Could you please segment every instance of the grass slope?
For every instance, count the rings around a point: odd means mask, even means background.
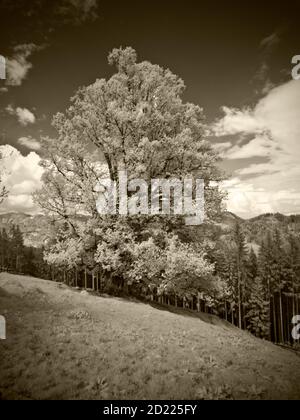
[[[0,314],[5,316],[7,321],[7,340],[0,342],[0,398],[5,399],[201,399],[286,398],[300,398],[300,357],[295,353],[257,339],[216,318],[203,316],[199,318],[160,310],[145,304],[118,299],[99,297],[73,290],[62,285],[28,277],[14,276],[2,273],[0,277]]]

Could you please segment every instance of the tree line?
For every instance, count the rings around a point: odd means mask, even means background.
[[[246,237],[241,226],[238,222],[231,235],[231,240],[219,243],[217,252],[215,256],[216,266],[216,271],[225,281],[227,290],[224,296],[225,302],[226,319],[230,308],[231,315],[231,322],[241,328],[246,329],[258,336],[279,343],[289,343],[293,342],[291,335],[292,327],[292,318],[299,313],[300,291],[300,242],[297,236],[291,233],[285,237],[277,228],[267,233],[257,252],[247,246]]]
[[[12,225],[6,229],[2,228],[0,231],[0,265],[1,271],[9,272],[19,274],[23,274],[46,279],[49,278],[50,272],[50,268],[44,260],[43,250],[31,247],[26,247],[24,244],[23,235],[18,225]]]

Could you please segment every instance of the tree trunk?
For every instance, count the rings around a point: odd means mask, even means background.
[[[87,288],[87,271],[85,267],[84,280],[85,278],[85,291]]]
[[[290,309],[289,300],[289,296],[285,296],[286,304],[286,327],[285,329],[287,341],[289,344],[290,340],[289,328],[290,320],[290,312],[289,314]]]
[[[275,301],[275,297],[273,294],[273,323],[274,339],[275,343],[279,342],[278,341],[277,334],[277,329],[276,312]]]
[[[269,310],[269,315],[271,321],[271,294],[270,279],[268,275],[268,281],[267,279],[268,285],[268,294]],[[269,336],[270,342],[271,340],[272,334],[271,327],[271,323],[270,321]],[[274,300],[274,295],[273,298]]]
[[[241,294],[241,287],[240,276],[240,272],[238,275],[238,316],[239,328],[242,329],[242,311]]]
[[[296,314],[295,309],[295,291],[294,280],[294,276],[293,274],[292,287],[292,291],[293,295],[292,300],[292,304],[293,318]]]
[[[284,343],[283,328],[283,318],[282,301],[282,293],[280,289],[279,296],[280,313],[280,335],[281,343]]]

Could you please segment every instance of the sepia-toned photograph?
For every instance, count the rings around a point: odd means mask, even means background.
[[[96,400],[97,417],[111,415],[135,418],[150,415],[200,416],[202,400],[300,400],[300,2],[296,0],[274,2],[146,0],[0,0],[0,400]]]

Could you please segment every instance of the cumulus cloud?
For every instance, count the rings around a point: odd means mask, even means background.
[[[295,211],[300,212],[300,190],[299,186],[300,172],[300,91],[300,84],[296,81],[291,81],[273,89],[252,108],[239,109],[223,108],[225,116],[215,124],[213,128],[216,135],[220,137],[230,135],[235,136],[236,143],[240,137],[253,136],[244,144],[236,144],[225,152],[225,156],[229,159],[250,159],[250,164],[242,169],[235,171],[236,181],[235,187],[231,189],[231,203],[235,195],[235,208],[238,209],[238,203],[243,203],[240,208],[244,211],[246,206],[249,212],[259,213],[262,209],[270,211],[280,211],[290,213]],[[263,158],[265,162],[259,162],[256,158]],[[257,200],[261,195],[264,200]]]
[[[34,124],[36,120],[35,116],[31,111],[26,108],[16,107],[18,108],[13,108],[12,105],[8,105],[6,109],[7,112],[11,115],[16,116],[18,120],[21,125],[26,126],[30,124]]]
[[[251,140],[251,141],[244,145],[237,144],[229,149],[227,147],[224,156],[228,159],[247,159],[253,157],[271,157],[278,147],[278,145],[274,142],[272,140],[267,134],[262,133],[261,135],[258,135]]]
[[[230,108],[225,106],[221,108],[225,116],[214,124],[212,128],[215,135],[218,137],[243,133],[251,133],[258,132],[264,127],[259,125],[259,121],[255,117],[253,111],[249,108],[245,108],[241,110],[234,108]]]
[[[0,146],[0,152],[3,158],[2,162],[3,178],[3,183],[7,188],[9,192],[8,198],[4,201],[0,207],[2,213],[14,211],[15,212],[24,212],[33,213],[37,211],[37,209],[32,200],[31,194],[42,186],[41,177],[43,173],[43,169],[39,166],[40,158],[35,152],[30,152],[27,156],[23,156],[18,150],[11,146],[6,145],[4,146]]]
[[[223,156],[227,153],[225,152],[232,147],[232,143],[230,142],[220,142],[222,143],[217,143],[213,145],[214,149],[220,154]]]
[[[22,137],[18,139],[18,144],[19,144],[31,150],[37,151],[40,150],[41,146],[39,142],[31,137]]]
[[[27,76],[29,71],[33,66],[29,59],[33,53],[41,48],[36,45],[32,43],[33,44],[25,44],[19,45],[14,48],[14,52],[11,58],[7,58],[6,63],[7,75],[6,84],[8,86],[20,86]]]
[[[239,178],[234,178],[230,180],[225,182],[224,182],[222,186],[223,190],[227,192],[228,196],[228,202],[227,204],[228,210],[241,216],[242,217],[247,218],[258,215],[262,213],[271,213],[273,209],[263,189],[256,189],[251,183],[241,182]]]
[[[261,136],[259,142],[263,143],[267,146],[273,144],[277,145],[273,152],[277,155],[276,151],[283,151],[293,157],[295,157],[295,150],[298,158],[300,149],[299,145],[300,121],[299,115],[300,99],[300,84],[296,81],[291,81],[273,89],[252,108],[237,109],[225,107],[222,108],[225,115],[213,125],[213,131],[215,135],[219,137],[231,135],[257,135]],[[248,157],[254,156],[250,152]],[[244,146],[249,149],[248,145]]]
[[[299,214],[300,210],[300,192],[294,189],[282,189],[279,186],[279,190],[265,188],[261,188],[255,183],[242,181],[237,177],[225,182],[222,185],[223,190],[227,192],[228,196],[227,206],[228,210],[244,218],[249,218],[254,217],[263,213]]]

